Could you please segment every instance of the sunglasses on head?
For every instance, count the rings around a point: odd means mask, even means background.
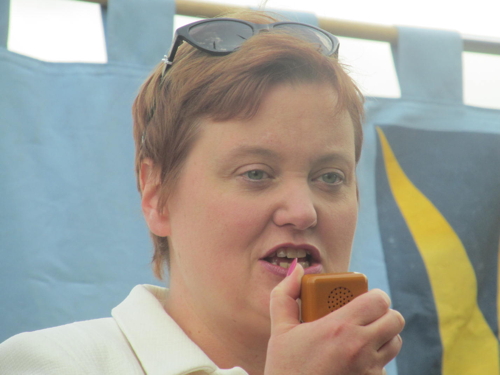
[[[184,26],[176,30],[172,46],[168,55],[164,57],[163,62],[165,63],[162,75],[162,78],[168,69],[172,64],[176,53],[179,47],[184,41],[196,48],[209,54],[221,56],[226,55],[237,50],[246,40],[260,32],[273,30],[281,31],[294,36],[307,42],[317,45],[319,51],[326,56],[338,55],[339,41],[335,36],[319,28],[306,24],[294,22],[280,22],[268,24],[258,24],[241,20],[229,18],[217,18],[198,21]]]

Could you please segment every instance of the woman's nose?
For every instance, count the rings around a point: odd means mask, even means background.
[[[273,222],[279,226],[289,226],[299,230],[304,230],[316,226],[318,218],[317,211],[313,201],[312,193],[308,184],[291,186],[280,193],[279,202],[273,214]]]

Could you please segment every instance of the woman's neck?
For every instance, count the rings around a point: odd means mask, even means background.
[[[165,305],[165,309],[168,313],[184,331],[193,342],[197,344],[210,359],[220,368],[225,369],[239,366],[252,375],[263,374],[265,364],[267,347],[270,335],[270,323],[268,318],[259,317],[255,319],[247,319],[243,317],[235,317],[225,316],[204,308],[191,300],[184,293],[176,293],[177,289],[172,284]]]

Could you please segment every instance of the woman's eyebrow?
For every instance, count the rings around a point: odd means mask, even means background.
[[[258,146],[242,146],[232,150],[228,155],[227,153],[226,158],[231,159],[247,156],[262,156],[264,157],[278,160],[281,159],[280,155],[276,152],[267,148],[262,147]]]
[[[268,148],[263,147],[259,146],[241,146],[234,149],[224,156],[224,160],[230,161],[244,157],[253,156],[259,156],[278,161],[282,160],[284,158],[278,153]],[[332,152],[312,159],[310,162],[314,164],[325,164],[333,162],[340,162],[344,163],[348,165],[354,164],[354,157],[350,158],[348,154],[341,152]]]
[[[354,162],[354,156],[350,158],[347,154],[340,152],[336,152],[320,156],[320,157],[314,160],[314,163],[321,164],[332,162],[342,162],[348,165],[352,164],[356,164]]]

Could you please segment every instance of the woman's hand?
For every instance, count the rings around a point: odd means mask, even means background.
[[[299,323],[299,308],[296,300],[300,295],[300,283],[304,272],[299,263],[291,274],[278,284],[271,294],[270,308],[271,320],[271,336],[268,347],[265,371],[265,375],[298,374],[313,375],[381,375],[385,373],[384,366],[398,354],[402,344],[399,334],[404,326],[404,319],[400,313],[390,309],[390,298],[380,290],[373,290],[358,297],[348,304],[324,317],[313,322]]]

